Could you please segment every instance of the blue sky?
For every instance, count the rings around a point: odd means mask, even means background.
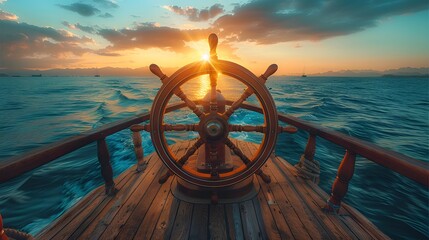
[[[60,1],[0,0],[0,69],[29,69],[110,67],[143,67],[155,62],[169,68],[175,68],[199,59],[208,51],[206,40],[209,33],[216,32],[220,37],[219,57],[238,62],[258,72],[271,63],[279,64],[281,74],[292,74],[301,72],[304,67],[308,73],[348,69],[370,69],[381,70],[404,67],[429,67],[429,0],[369,1],[342,1],[338,0],[324,1],[305,0],[295,1],[276,0],[234,1],[179,1],[89,0],[85,1],[73,0]]]

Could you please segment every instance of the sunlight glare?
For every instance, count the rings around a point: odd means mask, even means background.
[[[207,54],[203,54],[202,56],[202,60],[207,61],[209,60],[209,55]]]

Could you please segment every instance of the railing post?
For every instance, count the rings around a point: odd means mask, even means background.
[[[137,161],[137,167],[136,171],[139,172],[145,169],[146,165],[146,163],[144,160],[144,151],[142,145],[142,139],[139,131],[132,133],[132,137],[134,146],[134,149]]]
[[[304,154],[302,154],[299,162],[294,166],[297,168],[299,176],[305,179],[309,179],[313,181],[313,182],[317,184],[319,183],[320,167],[319,162],[315,160],[314,159],[316,148],[316,135],[310,133],[307,144],[305,149]]]
[[[331,197],[327,200],[327,204],[324,208],[326,211],[336,213],[339,211],[342,199],[343,199],[347,192],[349,182],[353,176],[354,172],[356,155],[355,153],[348,150],[347,149],[345,154],[338,169],[337,176],[332,186]]]
[[[142,138],[140,132],[141,130],[149,131],[150,127],[149,125],[136,125],[138,124],[130,126],[130,130],[132,131],[132,138],[134,147],[134,151],[136,156],[137,162],[137,166],[136,171],[139,172],[143,171],[146,167],[147,163],[144,159],[144,152],[142,144]]]
[[[105,191],[106,195],[114,195],[117,191],[116,187],[115,189],[115,184],[113,180],[113,171],[110,162],[110,156],[107,145],[105,139],[106,138],[102,138],[97,141],[97,146],[98,160],[100,164],[101,168],[101,174],[105,182]]]
[[[8,240],[8,238],[5,233],[3,226],[3,222],[1,214],[0,215],[0,240]]]
[[[314,159],[316,148],[316,135],[312,134],[310,134],[308,139],[306,147],[304,153],[304,157],[309,160],[313,161]]]

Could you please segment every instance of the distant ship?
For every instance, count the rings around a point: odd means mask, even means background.
[[[101,77],[99,76],[101,75],[98,74],[94,75],[94,77]]]
[[[305,73],[305,66],[303,69],[303,75],[302,73],[301,77],[307,77],[307,75]]]
[[[33,77],[42,77],[42,74],[35,74],[33,75],[31,76]]]

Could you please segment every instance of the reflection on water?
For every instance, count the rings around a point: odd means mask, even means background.
[[[210,88],[210,79],[209,75],[203,75],[199,77],[191,80],[183,84],[182,88],[189,98],[193,100],[198,100],[203,98],[209,92]],[[219,74],[217,82],[217,89],[221,90],[222,94],[226,99],[233,100],[239,98],[243,91],[246,87],[243,83],[230,77],[225,75]]]

